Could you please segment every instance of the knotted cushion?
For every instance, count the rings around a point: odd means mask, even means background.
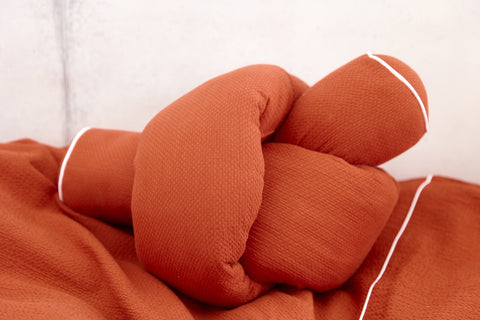
[[[84,130],[75,138],[63,162],[59,180],[59,198],[73,209],[112,223],[133,225],[137,254],[146,268],[160,279],[193,298],[214,305],[232,307],[248,302],[278,283],[324,291],[337,287],[346,281],[360,265],[380,233],[397,201],[398,191],[396,181],[377,166],[413,146],[427,129],[427,100],[423,85],[414,71],[394,57],[369,55],[361,56],[333,72],[310,88],[302,81],[276,66],[256,65],[239,69],[210,80],[174,102],[155,116],[141,133],[96,129]]]

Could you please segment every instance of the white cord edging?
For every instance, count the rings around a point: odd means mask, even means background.
[[[428,116],[427,115],[426,109],[421,99],[416,91],[412,85],[398,72],[382,59],[380,57],[376,56],[369,52],[367,52],[368,57],[378,62],[388,70],[397,78],[403,83],[405,84],[415,97],[419,103],[420,105],[423,116],[424,119],[426,132],[430,131],[429,130]]]
[[[79,139],[84,133],[90,129],[92,129],[89,127],[85,127],[79,131],[72,141],[62,163],[59,175],[58,184],[58,190],[59,198],[62,203],[64,202],[62,188],[63,180],[65,173],[66,166],[72,153],[75,146]]]
[[[426,177],[425,181],[417,188],[417,189],[408,212],[393,242],[378,276],[371,285],[367,294],[362,310],[359,320],[362,320],[366,312],[367,308],[373,289],[382,277],[392,256],[395,249],[399,240],[404,232],[409,222],[414,210],[420,195],[424,188],[431,182],[433,175],[431,174]]]

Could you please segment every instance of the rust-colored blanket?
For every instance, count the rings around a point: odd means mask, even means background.
[[[427,103],[423,87],[415,72],[393,57],[369,55],[358,58],[309,88],[306,83],[273,66],[249,66],[209,81],[160,112],[141,133],[95,129],[83,130],[68,148],[54,148],[27,139],[0,145],[0,319],[357,319],[362,316],[366,319],[479,319],[480,310],[480,186],[441,177],[398,182],[376,166],[411,147],[427,129]]]

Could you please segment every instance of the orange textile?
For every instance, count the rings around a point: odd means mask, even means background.
[[[0,317],[8,319],[45,319],[49,318],[98,319],[358,319],[369,288],[379,272],[422,179],[398,183],[384,171],[375,167],[403,152],[417,142],[426,131],[427,102],[424,87],[414,71],[394,57],[377,56],[399,73],[403,80],[367,55],[357,58],[310,87],[278,67],[261,65],[239,69],[208,81],[161,111],[141,133],[99,129],[82,130],[69,148],[55,148],[25,140],[0,145]],[[476,318],[480,317],[480,186],[436,176],[421,194],[412,218],[368,304],[366,319],[423,318],[427,319]]]

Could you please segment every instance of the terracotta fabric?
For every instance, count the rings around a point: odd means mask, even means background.
[[[337,287],[346,281],[360,265],[381,231],[397,200],[397,183],[383,171],[366,165],[376,165],[393,157],[415,143],[425,132],[422,111],[413,93],[383,66],[365,55],[343,66],[310,88],[304,82],[275,66],[257,65],[239,69],[211,80],[174,102],[152,119],[141,134],[100,130],[87,131],[78,141],[67,163],[63,185],[65,203],[73,209],[113,223],[130,222],[127,210],[130,206],[138,255],[145,267],[164,281],[195,299],[214,305],[230,307],[245,303],[260,295],[277,283],[323,291]],[[417,88],[426,105],[426,96],[420,79],[408,66],[391,57],[381,56],[385,61],[390,62]]]
[[[398,183],[384,171],[374,167],[411,147],[426,131],[420,105],[410,90],[384,67],[366,55],[357,58],[309,88],[305,83],[276,66],[258,65],[239,69],[207,82],[170,105],[151,120],[142,133],[96,129],[86,130],[69,148],[57,149],[27,140],[0,145],[0,215],[0,311],[6,318],[39,319],[55,317],[87,319],[231,319],[248,318],[307,319],[353,319],[359,316],[366,292],[378,273],[421,180]],[[480,316],[475,304],[480,300],[479,269],[480,186],[437,177],[422,193],[413,218],[369,304],[367,318],[472,318]],[[393,57],[379,56],[407,79],[427,106],[425,91],[415,71]]]
[[[282,127],[277,132],[275,141],[286,141],[312,150],[335,155],[355,164],[379,165],[391,159],[414,145],[425,132],[425,125],[423,116],[417,100],[408,87],[375,60],[361,56],[333,72],[317,83],[298,100]],[[416,91],[428,112],[428,105],[426,91],[418,75],[408,66],[394,57],[377,55],[408,81]]]
[[[131,192],[133,185],[134,170],[133,163],[140,137],[139,133],[116,130],[109,130],[91,129],[85,133],[75,146],[75,154],[68,161],[68,174],[64,175],[61,187],[63,196],[67,198],[69,206],[80,212],[93,214],[98,218],[117,224],[132,225],[131,212]],[[81,156],[77,156],[79,150],[84,150]]]
[[[146,270],[137,258],[132,228],[113,226],[100,220],[74,211],[57,200],[56,175],[64,150],[59,150],[31,141],[19,141],[0,145],[0,253],[0,318],[7,319],[273,319],[358,319],[368,288],[378,273],[393,239],[407,212],[415,192],[422,179],[399,183],[399,200],[388,221],[367,257],[355,274],[342,287],[323,293],[282,285],[278,285],[257,299],[232,309],[209,306],[187,297],[164,283]],[[432,183],[425,188],[420,197],[409,225],[399,243],[385,274],[373,292],[365,319],[478,319],[480,315],[478,304],[480,297],[480,186],[441,177],[434,177]]]

